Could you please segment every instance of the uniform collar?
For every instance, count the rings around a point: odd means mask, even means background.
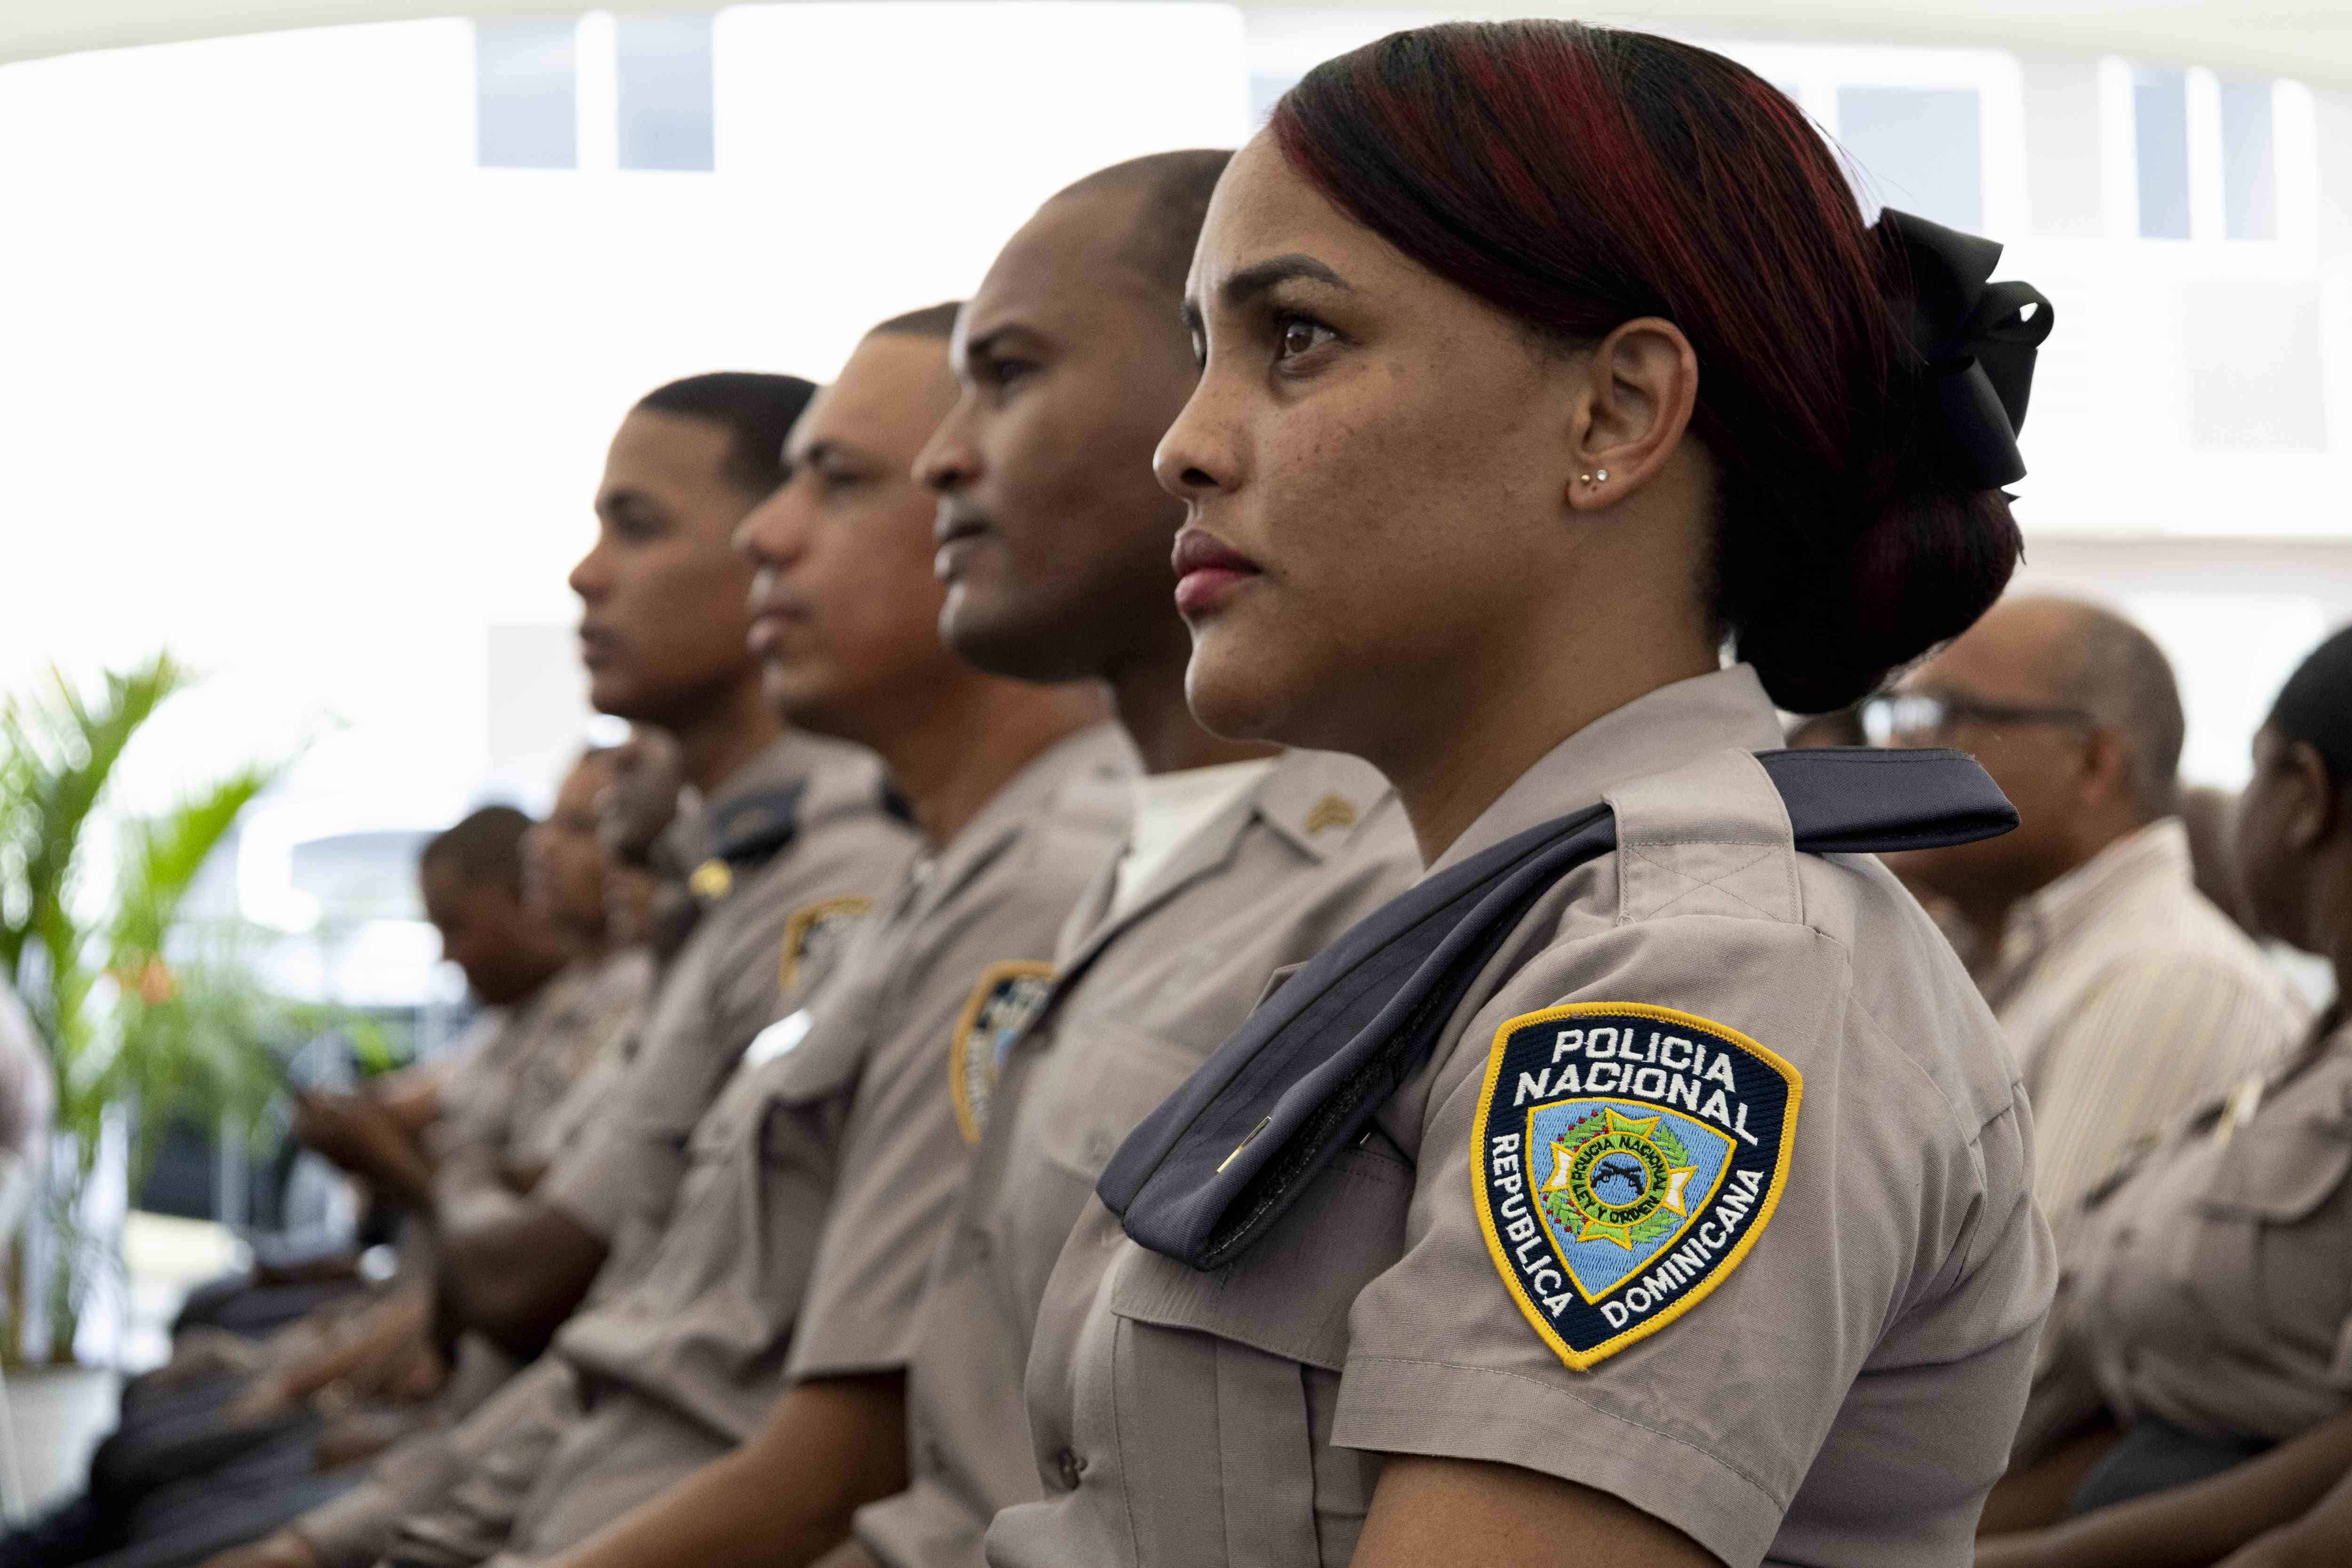
[[[1609,790],[1630,780],[1667,772],[1727,748],[1752,752],[1778,748],[1785,739],[1775,710],[1751,667],[1741,664],[1659,688],[1595,720],[1560,742],[1510,785],[1439,858],[1430,870],[1443,869],[1538,825],[1599,804]]]
[[[917,861],[909,875],[909,908],[934,909],[1003,850],[1029,822],[1066,804],[1061,799],[1073,784],[1088,782],[1106,785],[1118,783],[1136,770],[1135,751],[1122,729],[1106,721],[1074,732],[1044,749],[1002,786],[946,846]]]
[[[712,793],[703,816],[706,822],[724,819],[730,807],[761,795],[800,789],[796,816],[803,827],[824,818],[856,811],[881,809],[884,772],[879,759],[863,746],[790,730],[730,776]]]
[[[1194,882],[1223,869],[1234,858],[1246,829],[1260,823],[1317,866],[1351,844],[1390,792],[1387,782],[1365,762],[1334,752],[1297,750],[1281,752],[1271,769],[1195,832],[1154,875],[1145,891],[1114,920],[1106,920],[1115,886],[1116,854],[1090,883],[1066,931],[1065,973],[1086,963],[1108,942]]]

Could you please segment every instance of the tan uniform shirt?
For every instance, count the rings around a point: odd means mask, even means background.
[[[918,863],[885,908],[850,937],[833,978],[809,1010],[763,1032],[691,1139],[690,1165],[671,1224],[634,1285],[577,1315],[557,1336],[553,1353],[575,1371],[576,1394],[519,1506],[503,1561],[532,1561],[570,1545],[753,1435],[789,1380],[903,1367],[912,1352],[920,1283],[967,1164],[948,1074],[951,1041],[975,994],[1008,965],[1045,965],[1067,913],[1124,832],[1132,751],[1116,727],[1104,724],[1060,742],[1030,763],[935,858]],[[402,1538],[439,1547],[487,1537],[480,1508],[460,1508],[458,1517],[410,1520]]]
[[[547,1123],[589,1064],[621,1035],[633,1028],[641,1014],[650,982],[650,963],[641,952],[632,950],[565,966],[509,1019],[506,1027],[452,1077],[438,1097],[440,1109],[429,1136],[436,1159],[444,1163],[470,1156],[501,1162],[539,1145]]]
[[[685,1168],[687,1140],[756,1033],[804,1001],[839,946],[836,920],[864,913],[897,879],[916,851],[915,834],[884,811],[880,762],[860,748],[790,732],[712,795],[708,817],[721,821],[731,804],[760,792],[802,784],[794,840],[707,911],[665,974],[631,1065],[603,1115],[550,1172],[541,1188],[548,1200],[606,1242],[617,1256],[641,1257],[663,1228]]]
[[[1110,1152],[1240,1025],[1276,970],[1306,960],[1419,875],[1419,854],[1393,795],[1368,764],[1328,753],[1296,752],[1194,832],[1113,915],[1114,879],[1108,866],[1074,913],[1056,967],[1073,979],[1015,1043],[986,1100],[974,1163],[925,1293],[909,1375],[911,1488],[859,1513],[857,1536],[887,1568],[976,1567],[990,1517],[1039,1493],[1022,1401],[1022,1373],[1045,1281]]]
[[[2250,1088],[2201,1108],[2086,1210],[2063,1283],[2030,1427],[2056,1428],[2101,1405],[2124,1424],[2148,1415],[2205,1436],[2285,1440],[2340,1414],[2352,1403],[2352,1023],[2314,1037],[2263,1086],[2258,1101]]]
[[[1776,716],[1751,671],[1740,667],[1662,689],[1587,726],[1520,778],[1446,854],[1443,866],[1603,798],[1615,808],[1620,849],[1576,869],[1537,902],[1467,994],[1433,1057],[1254,1248],[1218,1273],[1200,1273],[1130,1244],[1097,1201],[1072,1236],[1049,1286],[1027,1374],[1033,1447],[1048,1499],[999,1514],[985,1544],[993,1565],[1348,1563],[1385,1451],[1505,1462],[1605,1490],[1675,1525],[1728,1563],[1966,1565],[1982,1499],[2002,1469],[2054,1279],[2048,1233],[2032,1206],[2030,1116],[1996,1025],[1927,918],[1874,859],[1798,855],[1781,801],[1751,753],[1779,743]],[[1572,1308],[1622,1331],[1574,1370],[1552,1324]],[[1490,1081],[1490,1068],[1531,1038],[1561,1068]],[[1723,1179],[1752,1160],[1750,1121],[1776,1139],[1778,1164],[1763,1178]],[[1664,1151],[1622,1225],[1601,1201]],[[1567,1003],[1654,1021],[1585,1032]],[[1801,1078],[1780,1113],[1759,1086]],[[1574,1198],[1583,1222],[1529,1216]]]
[[[713,795],[710,818],[749,797],[802,782],[796,836],[776,856],[717,899],[660,974],[625,1067],[592,1069],[578,1096],[550,1114],[554,1121],[580,1112],[559,1159],[538,1190],[607,1240],[610,1250],[588,1299],[607,1300],[637,1276],[662,1235],[693,1125],[756,1033],[820,984],[859,915],[900,880],[918,843],[913,831],[884,811],[880,763],[861,750],[790,733]],[[561,1363],[544,1357],[477,1411],[389,1452],[361,1487],[304,1516],[295,1527],[332,1568],[362,1568],[381,1557],[404,1515],[445,1502],[452,1488],[509,1474],[508,1498],[530,1479],[530,1468],[500,1472],[491,1459],[522,1446],[515,1432],[542,1433],[571,1387]]]
[[[535,1055],[518,1089],[517,1130],[509,1152],[510,1163],[525,1167],[549,1167],[592,1122],[594,1111],[611,1093],[642,1025],[654,986],[655,972],[652,956],[641,948],[617,951],[598,963],[582,996],[574,1030]]]
[[[2073,1215],[2086,1193],[2197,1105],[2276,1061],[2298,1039],[2306,1017],[2300,1001],[2252,942],[2195,888],[2185,828],[2178,818],[2165,818],[2126,837],[2044,888],[2013,912],[1983,986],[2024,1073],[2038,1127],[2036,1195],[2065,1255]]]

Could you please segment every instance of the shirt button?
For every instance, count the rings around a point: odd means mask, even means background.
[[[1066,1490],[1075,1490],[1078,1487],[1081,1476],[1086,1467],[1086,1461],[1066,1446],[1056,1455],[1056,1464],[1060,1479]]]

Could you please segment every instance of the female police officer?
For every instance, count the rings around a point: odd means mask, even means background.
[[[1822,830],[1821,795],[1884,807],[1899,841],[1914,781],[1885,753],[1843,753],[1837,786],[1817,793],[1754,754],[1778,743],[1774,708],[1835,708],[1980,613],[2004,584],[2019,545],[2000,486],[2022,473],[2012,437],[2048,307],[2023,286],[1984,284],[1998,247],[1891,214],[1866,228],[1832,158],[1788,100],[1729,60],[1640,34],[1532,21],[1404,32],[1317,68],[1220,184],[1191,279],[1204,379],[1158,454],[1161,481],[1192,503],[1176,551],[1194,710],[1213,730],[1361,754],[1395,782],[1432,872],[1272,994],[1245,1029],[1123,1147],[1056,1268],[1028,1368],[1033,1438],[1047,1498],[998,1515],[987,1544],[994,1564],[1674,1563],[1958,1563],[2006,1451],[2053,1279],[2047,1236],[2031,1204],[2028,1118],[1993,1025],[1934,927],[1875,861],[1799,853],[1887,838]]]

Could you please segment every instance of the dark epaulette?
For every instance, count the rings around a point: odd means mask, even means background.
[[[1605,804],[1529,829],[1423,880],[1358,924],[1283,984],[1184,1085],[1136,1129],[1104,1170],[1097,1191],[1136,1242],[1201,1270],[1223,1267],[1261,1238],[1311,1180],[1365,1131],[1381,1106],[1423,1065],[1477,976],[1538,899],[1573,869],[1616,847],[1614,816]],[[1789,813],[1797,849],[1812,854],[1879,852],[1941,847],[1995,837],[2016,826],[2017,813],[1975,761],[1958,752],[1834,748],[1759,753]]]
[[[691,873],[688,885],[698,900],[708,904],[728,896],[739,877],[760,868],[788,847],[797,833],[799,807],[805,785],[797,783],[733,801],[713,812],[709,826],[710,856]]]

